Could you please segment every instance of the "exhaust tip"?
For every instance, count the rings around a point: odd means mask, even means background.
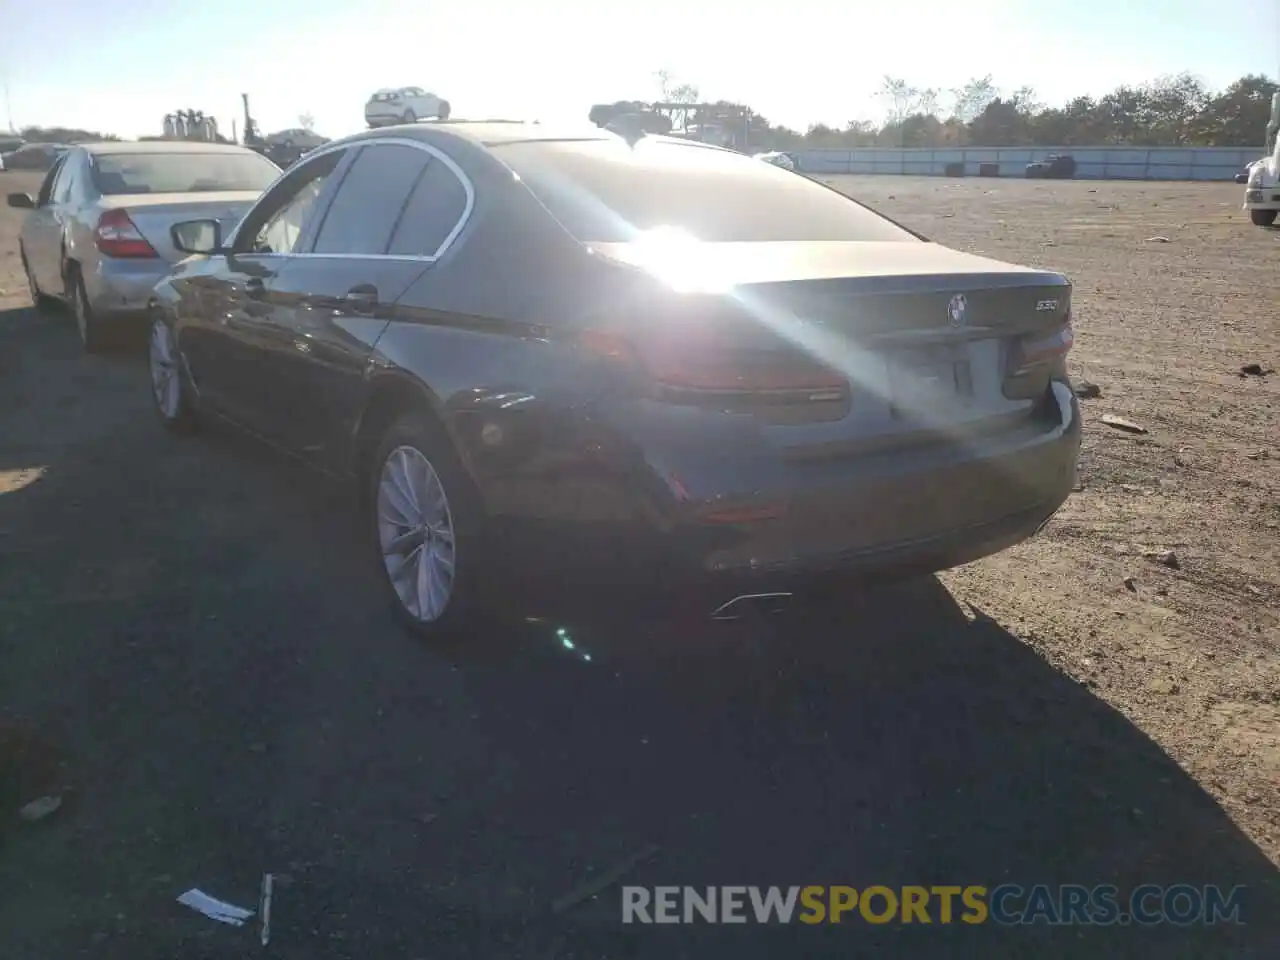
[[[739,595],[711,610],[710,619],[726,621],[739,619],[751,612],[774,615],[784,612],[789,606],[794,594],[790,592],[765,592]]]

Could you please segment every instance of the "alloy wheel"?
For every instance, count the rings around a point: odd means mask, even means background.
[[[379,477],[375,504],[379,543],[386,574],[404,610],[417,621],[430,624],[444,615],[453,594],[456,565],[455,527],[447,495],[438,475],[429,460],[416,447],[401,445],[391,450],[385,458]]]
[[[149,362],[154,398],[158,409],[165,420],[175,420],[179,414],[181,406],[181,379],[179,373],[177,354],[171,330],[163,321],[155,320],[152,325],[149,349]]]

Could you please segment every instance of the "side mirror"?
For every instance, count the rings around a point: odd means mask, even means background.
[[[36,205],[34,200],[29,194],[16,192],[8,194],[8,206],[12,208],[23,209],[34,209]]]
[[[171,239],[176,249],[184,253],[208,255],[217,254],[223,250],[221,224],[216,219],[197,219],[173,224],[170,228]]]

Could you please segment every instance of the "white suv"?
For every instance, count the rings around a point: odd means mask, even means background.
[[[1250,215],[1252,223],[1259,226],[1273,226],[1280,211],[1280,92],[1273,94],[1270,118],[1266,130],[1268,155],[1248,165],[1247,171],[1245,201],[1243,207]]]
[[[374,93],[366,104],[365,113],[367,124],[371,127],[402,123],[411,123],[423,118],[436,118],[447,120],[450,114],[450,104],[445,100],[418,87],[383,88]]]

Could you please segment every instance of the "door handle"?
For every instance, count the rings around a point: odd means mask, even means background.
[[[340,299],[343,309],[355,313],[369,313],[376,309],[379,301],[377,288],[371,284],[360,284],[348,290]]]

